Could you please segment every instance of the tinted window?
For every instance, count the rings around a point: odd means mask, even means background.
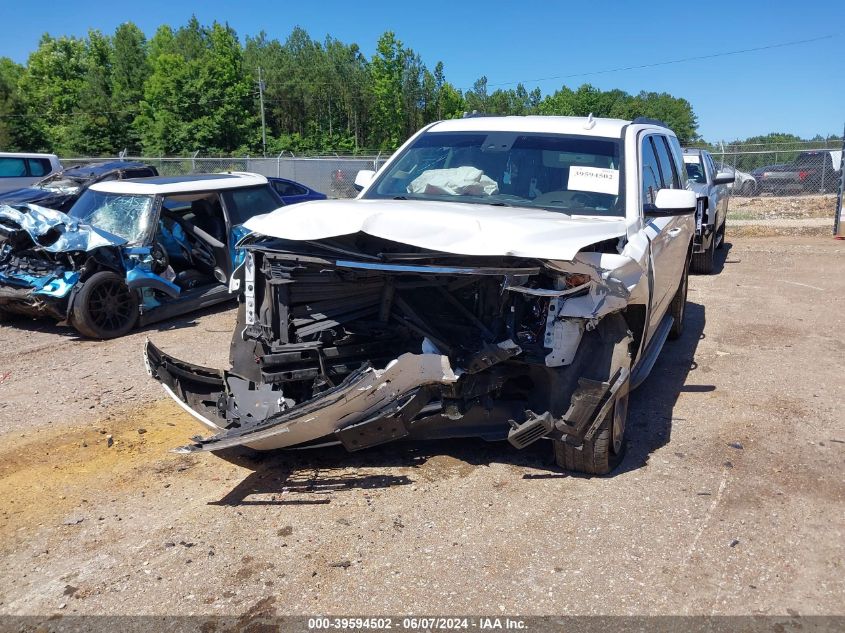
[[[660,135],[654,135],[652,138],[656,151],[661,171],[663,188],[681,189],[680,178],[677,172],[677,168],[671,157],[665,138]]]
[[[303,195],[307,193],[305,189],[291,182],[281,181],[273,181],[273,186],[280,195],[285,196]]]
[[[687,162],[685,163],[687,178],[696,183],[703,184],[707,182],[703,166],[700,162]],[[690,160],[688,157],[687,161]]]
[[[642,143],[642,204],[654,204],[657,191],[661,188],[661,181],[658,163],[658,159],[652,146],[651,137],[645,137]]]
[[[41,176],[45,176],[51,172],[52,168],[49,159],[31,158],[27,159],[29,164],[30,175],[39,177]]]
[[[241,224],[253,216],[268,213],[284,205],[268,186],[253,187],[226,191],[222,193],[230,223],[234,225]]]
[[[0,177],[22,177],[27,175],[25,159],[21,158],[13,158],[5,157],[0,159]]]

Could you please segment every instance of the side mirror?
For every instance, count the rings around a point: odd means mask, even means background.
[[[643,212],[645,216],[652,217],[658,217],[691,214],[695,212],[696,206],[696,195],[693,191],[678,189],[659,189],[653,204],[647,203],[643,205]]]
[[[726,171],[722,171],[717,173],[713,181],[715,185],[724,184],[734,184],[735,180],[735,174]]]
[[[361,191],[368,186],[372,181],[376,173],[372,170],[361,170],[357,172],[354,183],[354,187],[357,191]]]

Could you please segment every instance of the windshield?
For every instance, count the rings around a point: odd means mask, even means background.
[[[688,179],[696,183],[702,184],[706,184],[706,176],[702,164],[698,162],[688,162],[689,158],[685,156],[685,165]]]
[[[620,183],[620,140],[614,139],[545,134],[523,134],[511,132],[427,133],[420,136],[392,165],[367,192],[365,198],[419,199],[507,206],[536,207],[576,215],[624,216],[624,203]]]
[[[63,172],[59,172],[42,180],[34,186],[41,189],[54,192],[66,194],[77,194],[87,179],[68,175]]]
[[[153,195],[132,195],[108,193],[95,191],[88,189],[74,205],[69,212],[70,216],[83,222],[94,226],[125,239],[131,244],[141,242],[146,234],[150,225],[153,206]]]

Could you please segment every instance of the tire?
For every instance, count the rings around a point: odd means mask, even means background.
[[[717,250],[721,250],[725,247],[726,229],[726,218],[722,224],[719,230],[717,235],[718,239]]]
[[[691,272],[698,274],[712,274],[714,267],[716,235],[715,232],[711,238],[708,248],[703,253],[693,253],[691,264]]]
[[[628,392],[617,398],[591,441],[584,441],[580,447],[574,447],[561,440],[554,440],[555,460],[558,466],[566,470],[593,475],[606,475],[613,471],[621,462],[624,457],[626,446],[625,435],[628,407]]]
[[[123,277],[111,271],[102,271],[94,274],[83,283],[74,299],[70,321],[80,334],[90,338],[105,339],[123,336],[134,328],[139,316],[139,300],[137,294],[127,286]]]
[[[677,340],[682,334],[684,329],[687,298],[688,293],[689,259],[684,268],[683,275],[670,306],[670,313],[673,318],[673,324],[667,337],[671,340]]]

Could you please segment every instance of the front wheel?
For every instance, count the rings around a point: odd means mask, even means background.
[[[83,336],[100,339],[114,338],[124,335],[133,329],[138,319],[139,311],[139,301],[136,293],[129,288],[121,276],[111,271],[102,271],[94,274],[84,282],[74,300],[70,322]]]
[[[614,470],[622,461],[626,447],[625,434],[628,409],[628,392],[618,395],[613,405],[606,415],[598,430],[591,441],[584,441],[581,446],[575,447],[561,440],[554,440],[554,451],[556,464],[566,470],[593,475],[605,475]]]
[[[668,337],[671,341],[677,339],[682,335],[685,323],[685,317],[688,292],[689,262],[688,260],[684,267],[683,274],[675,295],[670,306],[670,313],[673,319],[673,322]]]
[[[693,253],[692,257],[691,268],[692,272],[698,274],[711,274],[714,268],[715,248],[717,237],[715,231],[711,236],[710,242],[707,248],[702,253]]]

